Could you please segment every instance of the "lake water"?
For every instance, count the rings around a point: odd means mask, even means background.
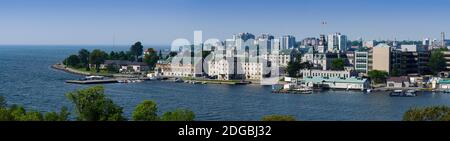
[[[378,93],[366,94],[355,91],[331,91],[310,95],[289,95],[271,94],[271,86],[247,85],[196,85],[181,83],[150,81],[149,82],[130,84],[104,84],[108,96],[116,103],[124,108],[125,115],[129,118],[135,106],[144,100],[153,100],[157,102],[160,113],[177,108],[187,108],[193,110],[196,114],[196,120],[259,120],[262,116],[272,114],[283,114],[294,115],[300,120],[328,120],[335,121],[348,120],[352,121],[367,120],[401,120],[404,112],[413,106],[450,105],[450,95],[434,93],[422,93],[417,97],[390,97],[385,93]],[[88,87],[88,85],[67,84],[63,81],[70,79],[77,79],[81,77],[49,68],[53,64],[59,62],[69,55],[77,53],[79,49],[86,48],[90,50],[96,48],[107,50],[126,50],[128,47],[87,46],[0,46],[0,95],[5,97],[9,104],[19,104],[31,109],[42,111],[57,111],[61,106],[66,106],[73,110],[72,105],[65,97],[65,93]]]

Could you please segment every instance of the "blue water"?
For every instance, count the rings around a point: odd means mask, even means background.
[[[412,98],[390,97],[385,93],[364,94],[360,92],[332,91],[311,95],[282,95],[270,93],[271,87],[255,85],[240,86],[224,85],[195,85],[179,83],[151,81],[142,83],[130,84],[109,84],[105,85],[107,95],[116,103],[124,108],[125,115],[129,118],[135,106],[144,100],[153,100],[158,103],[159,113],[178,108],[189,108],[196,113],[196,120],[259,120],[263,115],[276,114],[287,114],[296,116],[300,120],[329,120],[333,121],[350,120],[401,120],[403,113],[411,107],[418,106],[441,105],[450,105],[450,95],[444,94],[424,93]],[[9,104],[21,104],[27,108],[42,111],[57,111],[61,106],[66,106],[73,110],[73,105],[65,98],[65,93],[88,87],[84,85],[66,84],[64,80],[80,78],[78,76],[51,69],[51,65],[60,61],[70,54],[76,54],[79,49],[84,48],[90,49],[98,48],[106,50],[126,50],[128,47],[88,46],[0,46],[0,95],[5,97]]]

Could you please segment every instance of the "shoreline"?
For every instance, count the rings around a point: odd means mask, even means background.
[[[51,67],[54,69],[66,72],[67,73],[76,74],[74,75],[88,76],[92,75],[91,73],[83,72],[76,70],[75,70],[71,68],[67,67],[61,63],[56,63],[58,64],[53,64]]]
[[[122,78],[126,77],[131,78],[131,77],[135,77],[138,75],[110,74],[106,74],[108,75],[102,74],[94,74],[77,70],[67,67],[61,63],[56,63],[51,66],[51,68],[73,74],[83,76],[88,76],[95,75],[108,77],[117,78]],[[194,79],[187,79],[183,81],[189,81],[186,83],[192,83],[209,84],[230,85],[256,85],[260,83],[256,83],[253,81],[247,81],[243,82],[233,81],[210,80]],[[388,92],[396,90],[415,90],[419,92],[442,92],[445,90],[422,88],[417,87],[397,88],[393,88],[381,87],[379,88],[374,88],[373,87],[372,92]],[[338,90],[340,89],[336,89],[334,90]],[[346,90],[341,90],[344,91]]]

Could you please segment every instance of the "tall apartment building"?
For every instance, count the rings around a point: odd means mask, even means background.
[[[336,33],[328,36],[328,42],[327,40],[328,46],[328,52],[339,53],[341,53],[347,51],[348,46],[347,43],[347,38],[346,36],[341,34],[342,33]]]
[[[296,44],[296,40],[294,36],[290,35],[286,35],[282,37],[281,37],[280,41],[280,45],[281,49],[290,49],[295,48]]]

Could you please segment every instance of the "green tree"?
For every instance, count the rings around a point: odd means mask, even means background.
[[[340,58],[336,58],[338,59],[334,59],[332,62],[331,67],[332,70],[344,70],[345,63],[344,59]]]
[[[72,55],[70,56],[64,60],[64,64],[67,66],[78,68],[79,67],[81,62],[78,56],[76,55]]]
[[[265,121],[296,121],[296,118],[294,116],[288,115],[267,115],[269,116],[265,116],[260,120]]]
[[[157,115],[157,105],[154,101],[146,100],[141,103],[142,104],[137,105],[133,113],[132,112],[132,117],[134,121],[155,121],[159,120],[159,119]]]
[[[386,79],[388,77],[388,73],[385,71],[375,70],[370,71],[368,72],[368,76],[373,82],[378,83],[383,83]]]
[[[450,107],[444,106],[431,106],[433,107],[417,108],[412,108],[404,113],[403,120],[406,121],[450,121]]]
[[[85,49],[81,49],[78,53],[78,55],[80,62],[84,68],[85,68],[89,71],[90,70],[89,63],[90,52],[89,51]]]
[[[68,116],[69,118],[70,113],[66,107],[62,107],[60,113],[54,112],[49,112],[44,115],[44,120],[47,121],[68,121]]]
[[[100,72],[100,65],[105,62],[106,59],[108,55],[104,52],[98,49],[94,49],[90,55],[89,60],[90,64],[94,64],[95,66],[95,70],[96,68],[97,73]]]
[[[121,106],[115,105],[111,99],[107,98],[104,93],[104,86],[95,86],[89,88],[73,92],[67,94],[68,99],[75,105],[77,120],[84,121],[121,121],[126,119],[122,115],[123,111]]]
[[[150,48],[146,51],[149,53],[145,55],[144,58],[144,63],[145,61],[152,70],[156,65],[156,64],[159,59],[157,52],[152,48]]]
[[[143,53],[143,46],[141,42],[136,42],[135,44],[130,47],[130,52],[133,56],[134,54],[135,60],[133,61],[138,61],[139,59],[139,55],[140,57]]]
[[[432,51],[428,64],[433,74],[438,74],[440,72],[445,70],[446,68],[446,62],[444,56],[444,54],[440,51],[442,50],[435,50],[433,51]]]
[[[163,114],[161,118],[163,122],[164,121],[194,121],[195,117],[195,113],[187,109],[176,109],[175,111],[167,112]]]
[[[292,62],[289,62],[287,67],[286,70],[288,74],[289,77],[297,77],[300,69],[301,65],[299,62],[295,61],[290,61]]]

